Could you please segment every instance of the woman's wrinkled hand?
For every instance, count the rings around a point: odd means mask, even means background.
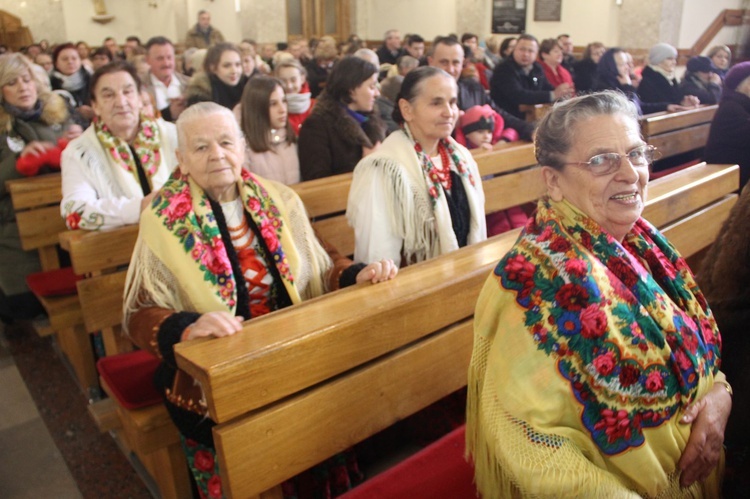
[[[224,311],[203,313],[197,321],[186,328],[182,340],[185,341],[201,337],[210,337],[208,336],[220,337],[232,335],[241,330],[244,318],[240,316],[236,316]]]
[[[690,437],[678,465],[681,472],[680,485],[686,487],[697,481],[704,481],[716,467],[720,460],[724,438],[725,427],[731,410],[732,402],[731,397],[723,385],[719,383],[715,383],[711,390],[702,398],[696,401],[687,408],[680,422],[684,424],[692,424]]]
[[[373,283],[383,282],[394,278],[398,272],[398,266],[390,259],[384,259],[377,262],[373,262],[368,265],[357,274],[356,279],[357,284],[369,281]]]

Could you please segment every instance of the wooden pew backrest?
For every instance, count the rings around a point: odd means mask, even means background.
[[[61,178],[59,173],[50,174],[7,181],[7,188],[11,195],[17,221],[23,249],[28,250],[38,250],[43,270],[52,270],[60,267],[56,249],[58,242],[58,234],[66,230],[65,224],[61,217],[59,204],[62,198],[61,187]]]

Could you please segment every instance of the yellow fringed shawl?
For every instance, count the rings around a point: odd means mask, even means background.
[[[485,498],[530,497],[719,497],[721,469],[717,469],[707,481],[680,489],[678,463],[690,435],[690,425],[678,422],[688,404],[704,395],[723,374],[718,371],[720,340],[713,318],[684,260],[657,230],[641,218],[621,244],[567,202],[556,203],[544,199],[512,250],[500,262],[482,290],[476,309],[474,347],[469,373],[467,417],[467,448],[475,463],[477,487]]]

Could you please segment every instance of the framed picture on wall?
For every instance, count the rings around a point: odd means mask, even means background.
[[[525,32],[526,24],[526,20],[527,4],[526,0],[493,0],[492,27],[492,32],[502,34],[520,34]]]
[[[534,0],[534,21],[550,21],[557,22],[561,21],[561,6],[562,0]]]

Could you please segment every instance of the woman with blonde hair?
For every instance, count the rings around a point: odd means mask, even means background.
[[[35,73],[33,64],[19,52],[0,56],[0,135],[0,315],[4,318],[31,319],[43,310],[29,290],[24,277],[41,269],[37,253],[22,250],[14,209],[6,182],[55,167],[59,169],[60,139],[71,140],[82,132],[81,126],[71,124],[66,103],[62,97],[46,88]],[[51,157],[57,155],[56,165]]]
[[[731,63],[731,49],[725,45],[717,45],[710,48],[707,55],[719,71],[720,77],[724,78],[729,70]]]

